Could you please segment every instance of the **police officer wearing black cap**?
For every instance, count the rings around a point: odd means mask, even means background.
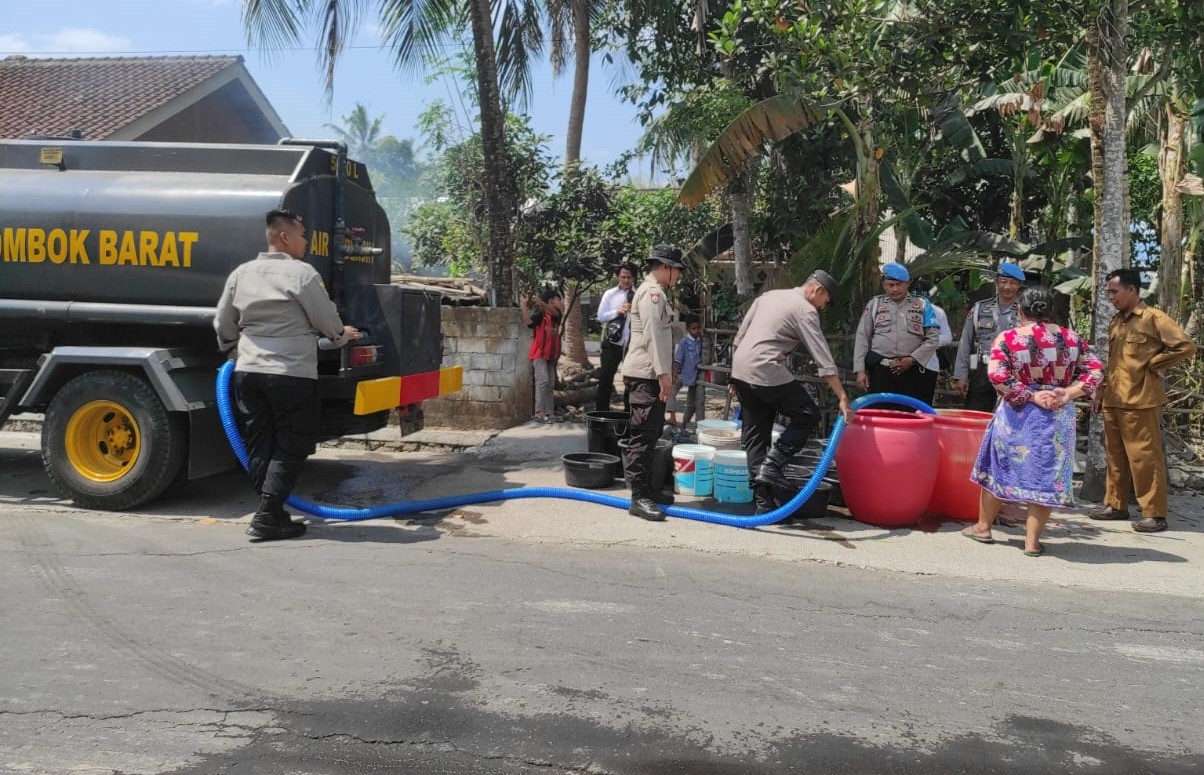
[[[665,515],[658,504],[667,505],[673,503],[673,497],[651,487],[651,464],[653,451],[664,429],[666,403],[673,390],[673,359],[672,312],[665,292],[680,279],[683,269],[681,249],[671,245],[659,244],[654,246],[648,259],[648,274],[635,293],[629,314],[630,334],[628,349],[620,368],[629,395],[631,416],[625,455],[626,469],[631,481],[632,499],[629,514],[651,521],[664,521]]]
[[[816,270],[801,287],[766,292],[755,300],[744,317],[735,338],[732,365],[732,384],[740,400],[742,415],[742,445],[746,453],[757,513],[764,513],[777,508],[774,488],[788,489],[790,485],[782,469],[803,447],[820,422],[820,410],[803,385],[786,366],[786,359],[802,343],[815,361],[818,372],[838,398],[841,412],[849,415],[849,401],[821,327],[818,312],[831,303],[839,288],[835,278],[823,270]],[[786,416],[788,425],[771,449],[773,422],[778,414]]]

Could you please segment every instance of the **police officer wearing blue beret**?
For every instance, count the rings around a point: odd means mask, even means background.
[[[964,409],[993,413],[999,397],[987,376],[987,366],[993,344],[998,335],[1018,326],[1018,296],[1025,279],[1025,273],[1017,263],[1000,263],[995,280],[996,296],[977,302],[969,310],[963,329],[954,366],[954,376],[957,392],[965,398]]]
[[[928,299],[909,293],[910,277],[907,267],[899,263],[890,263],[883,267],[883,293],[871,299],[864,309],[855,334],[853,366],[858,386],[872,393],[887,392],[905,394],[931,405],[935,391],[937,372],[926,368],[939,346],[939,323]]]

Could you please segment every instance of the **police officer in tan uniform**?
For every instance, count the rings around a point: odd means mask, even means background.
[[[672,314],[665,291],[680,279],[683,268],[680,249],[671,245],[658,244],[651,250],[647,277],[635,293],[629,314],[630,334],[627,351],[620,370],[630,397],[631,418],[629,423],[628,444],[625,454],[626,469],[631,481],[632,503],[628,513],[646,520],[660,521],[666,518],[658,504],[671,505],[673,496],[652,490],[651,481],[651,461],[654,448],[664,428],[665,406],[673,388],[673,357]]]
[[[971,307],[964,325],[954,365],[954,376],[957,392],[965,397],[964,409],[993,413],[998,400],[998,394],[987,376],[987,369],[993,344],[999,334],[1018,326],[1018,296],[1025,279],[1025,272],[1016,263],[1003,263],[999,266],[995,282],[997,292],[995,297],[977,302]]]
[[[898,262],[883,266],[883,294],[874,297],[865,307],[855,334],[853,366],[858,386],[872,393],[886,392],[907,395],[931,404],[934,396],[937,373],[926,368],[938,347],[940,331],[936,317],[929,300],[909,294],[910,275],[906,267]]]
[[[250,477],[261,500],[246,532],[254,542],[294,538],[305,534],[306,525],[294,522],[284,507],[308,456],[313,454],[320,431],[321,402],[318,390],[318,340],[323,335],[339,348],[360,335],[356,328],[343,323],[317,271],[304,260],[308,250],[307,231],[299,216],[288,210],[272,210],[265,215],[268,250],[236,268],[228,277],[218,304],[214,322],[220,349],[236,357],[235,381],[237,410],[244,423]]]

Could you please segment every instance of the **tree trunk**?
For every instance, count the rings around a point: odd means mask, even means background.
[[[751,298],[754,293],[754,285],[752,273],[752,257],[750,224],[753,206],[751,187],[748,183],[752,176],[751,171],[745,170],[733,179],[728,191],[732,221],[733,237],[732,251],[735,268],[736,291],[743,298]]]
[[[1125,154],[1126,68],[1127,0],[1105,0],[1105,5],[1095,22],[1088,25],[1088,77],[1091,94],[1090,123],[1095,216],[1093,263],[1094,297],[1092,341],[1098,355],[1106,357],[1108,350],[1108,325],[1115,312],[1105,292],[1107,274],[1129,264],[1129,235],[1125,201],[1127,162]],[[1106,457],[1103,445],[1102,422],[1098,415],[1093,415],[1090,426],[1085,476],[1080,496],[1085,500],[1101,501],[1104,493]]]
[[[855,226],[850,243],[856,246],[878,227],[880,216],[880,197],[881,193],[880,162],[877,157],[873,131],[874,125],[870,115],[871,105],[863,105],[863,116],[857,128],[861,150],[858,156],[856,188],[857,205]],[[875,292],[876,278],[871,279],[879,269],[881,250],[876,243],[869,252],[866,266],[862,267],[864,291],[871,295]],[[857,298],[853,306],[858,310],[866,298]]]
[[[1159,158],[1159,169],[1162,185],[1161,243],[1159,273],[1159,305],[1170,317],[1182,321],[1181,302],[1183,295],[1181,281],[1183,262],[1183,210],[1182,197],[1176,187],[1184,175],[1183,140],[1187,117],[1177,110],[1172,101],[1166,105],[1166,123]]]
[[[570,285],[566,290],[566,300],[567,312],[564,319],[564,329],[563,336],[564,344],[563,355],[564,359],[580,366],[587,368],[591,366],[585,346],[584,325],[581,301],[582,291],[577,285]]]
[[[1025,228],[1024,200],[1025,194],[1025,183],[1028,165],[1027,132],[1029,125],[1027,119],[1020,117],[1012,138],[1013,154],[1012,166],[1013,176],[1013,189],[1010,202],[1009,237],[1014,240],[1020,240],[1024,236]]]
[[[591,48],[590,33],[589,0],[570,0],[572,16],[572,26],[574,41],[574,73],[566,141],[565,167],[578,163],[580,159],[584,120],[588,93]]]
[[[572,24],[574,40],[574,75],[568,122],[564,165],[567,170],[579,164],[588,88],[591,50],[590,39],[589,0],[571,0]],[[590,365],[585,344],[585,327],[580,299],[581,290],[574,286],[568,290],[569,297],[565,300],[569,307],[564,326],[564,358],[585,368]]]
[[[468,0],[469,19],[472,33],[480,102],[481,138],[484,161],[483,190],[485,218],[488,236],[487,259],[492,305],[500,307],[514,306],[512,224],[517,211],[517,203],[511,191],[511,183],[505,172],[506,147],[505,142],[505,117],[498,85],[496,58],[492,35],[493,23],[489,0]]]
[[[1191,340],[1199,344],[1200,314],[1202,307],[1201,296],[1204,292],[1201,274],[1195,264],[1196,259],[1193,247],[1189,246],[1184,252],[1183,287],[1189,290],[1191,300],[1191,308],[1185,326],[1185,331]]]
[[[906,263],[906,250],[909,237],[905,226],[901,224],[897,224],[893,229],[896,245],[895,256],[892,260],[896,263]]]

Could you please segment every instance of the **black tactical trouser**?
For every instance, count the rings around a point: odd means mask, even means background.
[[[244,424],[244,434],[249,460],[249,471],[254,489],[260,496],[286,500],[295,485],[307,457],[314,453],[320,430],[320,403],[317,380],[280,375],[236,372],[235,379],[238,412]]]
[[[819,410],[801,382],[795,381],[775,386],[759,386],[733,379],[741,407],[742,445],[747,455],[750,482],[754,481],[762,463],[771,446],[774,420],[779,413],[787,418],[787,425],[776,445],[789,455],[797,453],[819,426],[820,418]]]
[[[628,427],[628,443],[625,453],[626,470],[630,478],[633,497],[649,497],[650,493],[652,459],[655,447],[663,432],[665,420],[665,403],[659,398],[660,388],[658,380],[625,377],[624,382],[629,396],[631,417]]]
[[[870,393],[896,393],[909,396],[922,401],[931,406],[934,399],[937,372],[921,368],[917,363],[901,374],[894,374],[884,363],[867,368]],[[890,409],[906,411],[915,411],[911,407],[894,404],[876,404],[869,408],[880,409]]]
[[[964,409],[991,413],[995,411],[999,396],[993,385],[990,381],[985,367],[981,366],[970,371],[968,382],[968,387],[964,405]]]
[[[595,411],[608,411],[614,390],[614,381],[623,357],[623,348],[603,343],[601,347],[599,383],[596,398]],[[624,410],[628,410],[628,393],[624,391]]]

